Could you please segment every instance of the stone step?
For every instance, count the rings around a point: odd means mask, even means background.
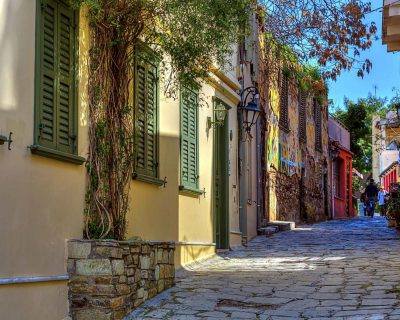
[[[278,227],[279,231],[289,231],[295,229],[295,222],[289,221],[272,221],[267,223],[268,226]]]
[[[279,232],[279,228],[275,226],[270,226],[266,227],[262,227],[258,229],[258,235],[264,235],[268,237],[269,236],[271,236],[276,233]]]

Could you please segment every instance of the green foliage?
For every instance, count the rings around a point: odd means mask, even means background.
[[[359,99],[356,103],[348,99],[345,99],[345,108],[334,111],[334,117],[347,127],[350,133],[351,150],[354,154],[353,163],[354,167],[362,173],[369,173],[372,169],[372,119],[375,114],[382,115],[387,112],[386,99],[380,98],[370,95],[366,98]]]
[[[363,188],[364,190],[363,182],[361,178],[357,176],[354,176],[352,182],[352,187],[353,187],[352,189],[356,192],[362,192]]]
[[[396,220],[398,227],[400,224],[400,198],[398,194],[396,193],[391,193],[389,199],[387,203],[386,214],[386,216],[390,221],[391,219]]]
[[[210,69],[213,65],[226,65],[228,56],[232,51],[232,44],[237,43],[239,38],[245,35],[248,30],[248,19],[252,0],[123,0],[71,0],[76,7],[86,5],[89,9],[91,23],[100,23],[103,16],[104,7],[111,5],[115,8],[114,12],[108,13],[109,22],[118,30],[122,13],[136,18],[136,23],[139,28],[135,39],[129,39],[134,43],[139,38],[161,56],[169,56],[175,84],[189,82],[199,78],[206,78]],[[121,32],[118,37],[114,38],[114,42],[124,41],[125,32]]]
[[[277,65],[278,69],[282,68],[282,73],[287,76],[295,78],[301,90],[306,91],[312,91],[321,104],[323,99],[324,100],[327,94],[328,90],[327,86],[323,78],[323,73],[320,66],[306,63],[300,61],[294,50],[287,45],[283,44],[278,41],[269,33],[264,32],[264,39],[267,45],[266,49],[268,52],[267,56],[270,60],[268,64],[271,65],[271,62]]]

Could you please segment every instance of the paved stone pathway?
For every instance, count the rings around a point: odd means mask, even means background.
[[[346,221],[333,221],[299,228],[293,231],[279,233],[270,238],[259,237],[250,242],[248,247],[223,254],[199,264],[191,269],[178,274],[176,286],[145,304],[127,319],[172,319],[186,320],[207,319],[331,319],[400,319],[400,238],[396,230],[387,228],[385,220],[379,217],[372,220],[365,218]]]

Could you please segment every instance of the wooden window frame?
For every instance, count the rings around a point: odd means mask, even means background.
[[[79,24],[79,11],[75,9],[73,13],[74,19],[74,25],[75,31],[73,35],[73,57],[72,68],[74,69],[72,80],[73,85],[71,87],[73,91],[72,98],[72,123],[70,123],[75,140],[74,145],[73,152],[67,152],[41,144],[39,137],[40,133],[41,112],[42,108],[40,104],[41,102],[42,80],[42,56],[43,38],[42,27],[43,15],[42,11],[46,3],[41,0],[36,0],[35,44],[35,63],[34,100],[34,136],[33,143],[30,147],[32,154],[81,165],[85,162],[85,158],[78,155],[78,91],[77,70],[79,67],[78,63],[79,51],[79,32],[78,28]],[[59,5],[68,6],[65,1],[59,0],[53,0]],[[58,131],[54,133],[58,136]]]
[[[132,179],[160,186],[164,185],[166,181],[159,179],[160,173],[159,163],[160,157],[160,146],[159,123],[160,116],[159,91],[160,84],[159,81],[159,70],[160,58],[147,46],[140,42],[135,48],[135,52],[133,71],[134,78],[133,83],[133,112],[134,134],[134,155],[133,174]],[[141,172],[136,168],[137,164],[137,153],[136,149],[137,143],[136,128],[137,96],[136,98],[137,88],[137,64],[139,59],[143,60],[147,63],[154,64],[156,69],[156,75],[155,112],[156,117],[155,126],[155,157],[157,164],[154,176]],[[144,162],[147,163],[147,151],[145,157]],[[147,133],[144,139],[148,139]],[[144,108],[148,108],[147,104]]]

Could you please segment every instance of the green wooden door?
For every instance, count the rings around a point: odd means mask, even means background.
[[[214,149],[213,156],[214,154],[213,191],[213,196],[215,227],[215,241],[218,249],[229,249],[229,209],[228,196],[229,178],[228,165],[229,161],[228,150],[228,126],[226,118],[224,124],[225,125],[214,128]]]

